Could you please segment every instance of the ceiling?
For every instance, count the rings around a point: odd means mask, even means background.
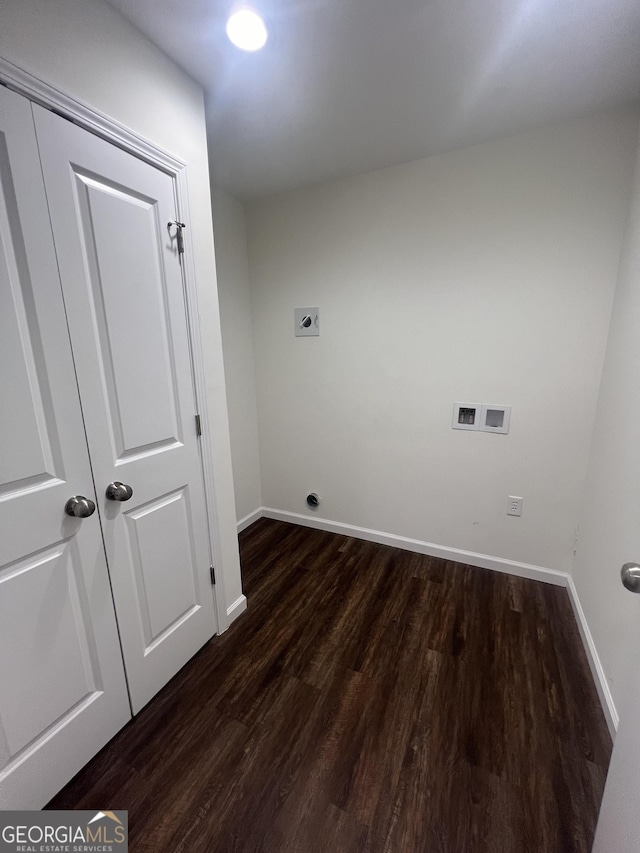
[[[223,28],[236,0],[109,0],[120,11],[204,86],[206,90],[211,164],[215,184],[242,200],[384,167],[526,130],[532,126],[640,100],[640,2],[636,0],[251,0],[264,17],[270,34],[266,47],[256,54],[240,52],[228,42]]]

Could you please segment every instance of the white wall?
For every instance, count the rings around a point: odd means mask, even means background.
[[[636,648],[630,641],[637,636],[640,622],[640,599],[624,590],[620,580],[620,566],[626,562],[640,560],[640,148],[633,195],[623,248],[590,456],[577,553],[573,569],[574,580],[615,704],[619,708],[631,665],[637,671]]]
[[[227,607],[242,594],[235,527],[235,517],[218,303],[217,298],[203,99],[202,89],[107,4],[96,0],[3,0],[0,9],[0,55],[50,84],[112,117],[187,163],[196,270],[208,382],[208,406],[212,426],[217,488],[219,532]]]
[[[241,203],[224,192],[212,187],[213,216],[216,239],[216,262],[228,407],[237,519],[241,520],[261,507],[261,499],[255,378],[248,261],[244,208]]]
[[[629,111],[566,123],[452,153],[252,203],[247,207],[263,503],[279,510],[307,513],[304,498],[310,490],[320,492],[324,518],[568,572],[571,564],[633,164],[637,117]],[[512,404],[511,433],[505,436],[451,430],[452,407],[455,400]],[[319,338],[293,338],[293,308],[319,305],[322,331]],[[521,519],[505,515],[508,494],[525,496]]]

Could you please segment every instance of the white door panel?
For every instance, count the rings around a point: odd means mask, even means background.
[[[158,206],[153,201],[113,185],[105,179],[89,179],[72,166],[76,184],[83,251],[88,259],[93,317],[98,333],[104,388],[114,443],[113,456],[115,463],[177,444],[180,413],[174,380],[167,312],[166,283],[164,279],[162,248],[159,244]],[[131,379],[132,371],[144,382],[143,389]],[[165,227],[164,240],[170,241]]]
[[[9,758],[15,757],[54,723],[102,688],[100,672],[95,659],[95,640],[91,626],[85,622],[82,583],[78,577],[80,562],[75,544],[73,540],[59,543],[41,553],[29,557],[0,576],[0,622],[2,626],[3,642],[0,648],[0,706],[3,710],[4,732]],[[13,651],[23,644],[19,668],[13,656]]]
[[[195,402],[182,276],[176,245],[166,225],[177,217],[172,177],[43,109],[33,107],[95,482],[133,709],[137,712],[216,631],[202,470],[194,422]],[[107,484],[117,481],[131,485],[134,495],[125,504],[105,498]]]
[[[0,417],[0,726],[0,808],[38,808],[45,804],[130,718],[122,660],[97,513],[86,519],[71,518],[63,511],[68,498],[77,493],[93,498],[92,479],[55,256],[29,101],[0,87]]]
[[[125,513],[128,544],[131,553],[145,636],[145,653],[168,630],[197,607],[197,577],[191,572],[162,572],[165,562],[179,566],[185,554],[190,555],[191,566],[196,567],[195,544],[190,520],[191,510],[188,504],[188,491],[186,487]],[[164,535],[164,530],[171,530],[171,539]]]

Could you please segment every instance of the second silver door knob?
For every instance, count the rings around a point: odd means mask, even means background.
[[[622,582],[626,589],[635,593],[640,593],[640,566],[636,563],[625,563],[621,570],[621,576]]]
[[[133,494],[133,490],[131,486],[118,481],[115,481],[107,486],[106,493],[106,497],[110,500],[123,502],[129,500]]]

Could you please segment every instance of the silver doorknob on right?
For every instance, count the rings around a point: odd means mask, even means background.
[[[621,573],[622,582],[626,589],[635,593],[640,593],[640,565],[635,563],[626,563],[622,566]]]
[[[123,502],[129,500],[133,494],[133,490],[131,486],[118,481],[114,481],[107,486],[106,493],[106,497],[110,500]]]

